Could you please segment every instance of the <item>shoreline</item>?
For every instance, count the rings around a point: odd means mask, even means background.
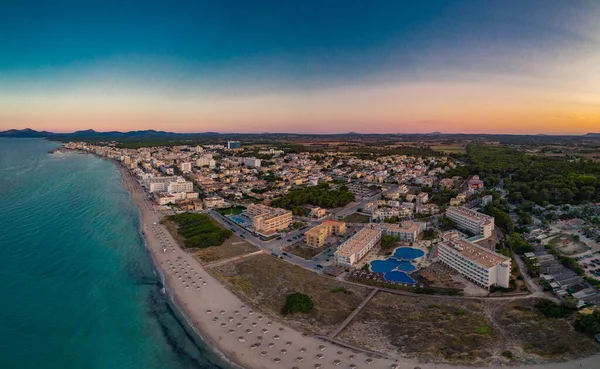
[[[164,294],[166,294],[168,302],[174,310],[179,319],[184,319],[186,327],[184,329],[190,329],[196,337],[193,339],[202,341],[208,349],[219,356],[224,361],[233,367],[243,369],[243,367],[232,361],[222,352],[218,348],[211,338],[207,336],[197,329],[192,319],[188,316],[178,300],[176,295],[166,279],[165,271],[160,267],[156,258],[148,242],[146,233],[144,229],[143,213],[140,205],[135,199],[131,189],[126,186],[126,176],[135,181],[137,180],[131,176],[127,169],[123,167],[120,163],[112,159],[103,158],[115,165],[121,176],[124,188],[128,191],[138,210],[139,220],[140,221],[138,230],[144,243],[144,247],[150,258],[153,266],[160,280],[161,285],[164,289]]]
[[[475,367],[467,364],[454,365],[446,363],[422,363],[415,359],[398,358],[397,361],[384,359],[372,358],[362,353],[354,353],[355,358],[349,359],[352,354],[348,349],[305,335],[279,323],[281,318],[265,316],[265,320],[272,319],[273,323],[267,324],[261,319],[257,320],[240,299],[206,272],[199,261],[178,246],[169,233],[159,222],[160,217],[149,202],[147,196],[129,170],[113,159],[91,154],[109,161],[115,165],[121,176],[125,188],[138,208],[140,217],[140,228],[145,247],[148,251],[170,301],[197,337],[205,343],[207,347],[233,366],[251,369],[266,368],[314,368],[316,364],[321,364],[323,368],[334,367],[333,359],[341,361],[339,368],[347,368],[350,363],[364,367],[365,360],[373,360],[370,366],[376,368],[389,368],[394,364],[403,369],[412,369],[417,366],[424,369],[435,368],[460,369]],[[513,366],[543,369],[596,368],[600,362],[600,356],[596,354],[588,357],[567,361]],[[177,266],[180,271],[192,269],[201,275],[207,286],[191,291],[178,283],[176,268],[169,269],[176,257],[179,261]],[[256,342],[256,337],[259,333],[265,336],[261,347],[251,351],[249,345]],[[167,242],[171,242],[175,249],[162,252],[160,237]],[[232,334],[227,334],[229,329],[236,328],[232,323],[243,324]],[[265,329],[268,325],[273,332],[261,333],[260,328]],[[305,358],[300,362],[293,360],[300,354]],[[510,366],[495,364],[486,366],[492,368]],[[256,330],[256,333],[245,333],[246,329]],[[274,343],[274,348],[267,348],[267,343]],[[290,339],[291,345],[285,345],[286,339]],[[265,356],[261,355],[262,350],[269,351]],[[307,348],[307,351],[298,351],[300,347]],[[318,359],[315,355],[323,355],[323,359]],[[244,341],[240,342],[237,337],[244,337]],[[225,319],[230,313],[233,319]],[[247,323],[253,319],[252,326]],[[281,361],[274,362],[275,357]],[[288,350],[287,355],[281,352]],[[162,228],[163,236],[159,236]],[[220,309],[226,311],[219,314]],[[228,327],[220,327],[224,323]],[[343,351],[343,356],[337,353]]]

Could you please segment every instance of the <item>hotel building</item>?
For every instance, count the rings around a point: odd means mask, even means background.
[[[359,231],[352,237],[339,246],[338,250],[334,253],[335,259],[338,264],[351,266],[355,264],[367,254],[379,241],[382,235],[382,230],[379,228],[368,226]]]
[[[177,180],[169,182],[167,186],[167,192],[171,193],[192,192],[193,192],[193,183],[185,180],[182,178],[178,178]]]
[[[228,141],[227,144],[227,148],[230,149],[237,149],[241,148],[241,144],[240,141]]]
[[[378,225],[382,230],[384,235],[389,235],[400,238],[401,241],[410,242],[415,242],[426,227],[426,223],[408,221],[404,221],[401,225],[389,223],[382,223]]]
[[[275,233],[276,231],[288,228],[292,221],[292,212],[284,209],[274,208],[259,204],[250,204],[247,208],[247,215],[251,218],[253,227],[257,232],[265,234]]]
[[[449,207],[446,212],[446,216],[457,224],[457,227],[461,229],[466,230],[476,235],[483,235],[484,238],[489,238],[494,230],[494,218],[470,209],[463,207]]]
[[[485,288],[492,286],[497,286],[507,288],[509,287],[511,268],[511,259],[507,257],[472,243],[461,237],[457,231],[450,231],[443,235],[444,241],[438,244],[438,254],[441,261],[445,264],[458,272],[472,282]]]
[[[327,238],[333,234],[340,235],[344,233],[346,229],[346,225],[345,222],[330,220],[328,220],[312,228],[305,233],[305,243],[310,246],[315,248],[320,247],[324,245]]]

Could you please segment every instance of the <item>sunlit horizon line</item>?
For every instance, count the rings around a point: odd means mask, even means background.
[[[80,129],[72,131],[60,130],[52,130],[44,129],[40,131],[28,127],[24,128],[11,128],[4,131],[15,130],[24,130],[28,129],[40,132],[42,131],[57,134],[72,134],[77,132],[94,130],[97,133],[108,133],[115,132],[127,134],[126,133],[145,131],[152,131],[177,134],[186,135],[193,135],[210,133],[214,133],[223,135],[232,134],[249,135],[272,134],[305,135],[321,135],[325,136],[330,135],[345,135],[349,134],[370,135],[432,135],[436,134],[443,135],[499,135],[522,136],[534,136],[538,135],[549,136],[584,136],[589,133],[598,133],[592,131],[584,133],[563,132],[559,133],[546,133],[542,132],[532,133],[504,132],[485,132],[479,131],[475,132],[463,131],[445,131],[409,132],[378,132],[356,131],[317,132],[285,131],[215,131],[211,130],[201,131],[167,131],[160,129],[153,128],[130,130],[126,131],[116,130],[99,131],[92,128]]]

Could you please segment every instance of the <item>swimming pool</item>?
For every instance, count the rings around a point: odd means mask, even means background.
[[[417,249],[409,247],[400,247],[395,250],[393,256],[396,257],[394,258],[411,260],[424,256],[424,251]]]
[[[415,266],[408,260],[399,260],[395,258],[389,258],[385,260],[375,260],[371,262],[371,271],[379,273],[386,273],[391,272],[395,270],[408,272],[414,270]]]
[[[382,273],[385,279],[389,281],[394,282],[410,284],[414,284],[415,280],[406,273],[417,269],[412,263],[412,260],[416,259],[425,255],[424,251],[409,247],[401,247],[396,249],[394,253],[391,256],[384,260],[375,260],[370,263],[370,270],[377,273]]]
[[[238,224],[242,225],[243,226],[248,226],[251,224],[248,219],[242,216],[238,215],[230,215],[229,218]]]

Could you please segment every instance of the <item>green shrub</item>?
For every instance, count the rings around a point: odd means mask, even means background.
[[[476,328],[475,333],[480,334],[487,334],[491,332],[491,328],[487,326],[480,326]]]
[[[307,313],[311,311],[314,306],[314,304],[309,296],[301,293],[294,293],[287,296],[285,305],[282,309],[282,314],[286,315],[296,313]]]
[[[544,316],[554,318],[566,318],[573,314],[573,310],[565,306],[559,305],[551,301],[547,300],[543,300],[535,304],[536,309],[544,315]]]

